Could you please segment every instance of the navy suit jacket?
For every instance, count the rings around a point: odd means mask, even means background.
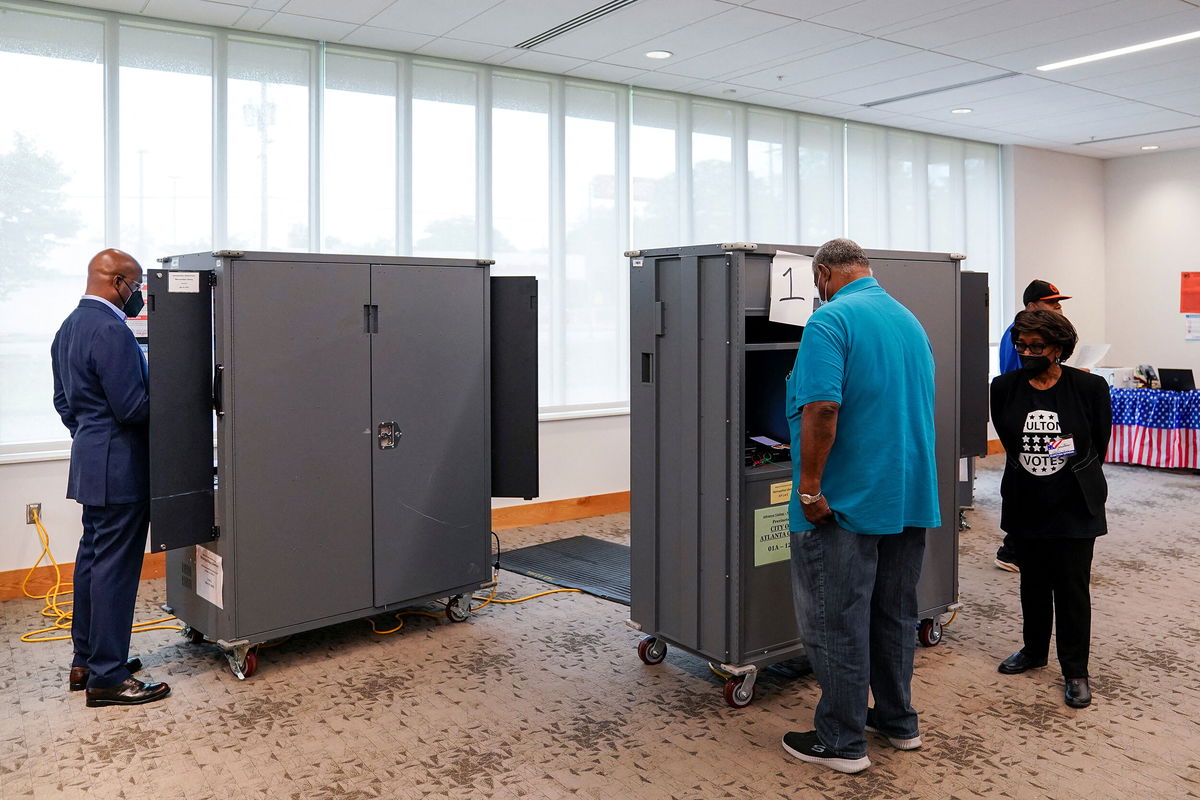
[[[84,298],[62,324],[51,346],[55,407],[72,436],[72,442],[67,497],[86,505],[100,506],[147,501],[149,494],[148,410],[149,404],[146,362],[130,329],[104,303]]]

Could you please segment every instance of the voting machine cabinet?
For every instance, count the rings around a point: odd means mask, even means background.
[[[785,380],[793,365],[803,328],[769,321],[769,277],[776,250],[812,257],[816,247],[730,244],[630,252],[631,292],[631,625],[646,634],[637,651],[645,663],[661,663],[670,643],[719,665],[726,674],[725,699],[736,708],[751,703],[757,669],[803,654],[793,608],[787,507],[792,487],[792,464],[781,454],[762,449],[752,436],[788,444],[790,437],[785,411]],[[922,642],[929,646],[941,639],[940,614],[958,605],[958,511],[956,493],[959,455],[960,255],[868,250],[874,273],[885,289],[918,317],[932,342],[936,366],[936,457],[942,526],[929,532],[918,594]],[[793,276],[797,287],[811,287],[811,274]]]
[[[271,639],[438,598],[449,598],[447,616],[456,621],[467,619],[471,591],[491,582],[490,497],[537,495],[536,364],[536,279],[490,277],[490,261],[225,251],[169,257],[149,272],[151,547],[167,553],[167,604],[194,641],[213,640],[225,650],[234,674],[243,679],[256,668],[255,646]]]

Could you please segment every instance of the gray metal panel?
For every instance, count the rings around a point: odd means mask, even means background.
[[[164,551],[214,539],[213,422],[211,389],[212,371],[212,294],[209,271],[197,272],[198,292],[170,292],[169,270],[159,268],[148,271],[148,326],[153,345],[154,368],[149,371],[150,393],[154,401],[150,407],[150,440],[151,550]]]
[[[378,308],[378,332],[372,335],[372,433],[376,433],[380,422],[396,421],[401,433],[393,450],[373,446],[375,535],[374,604],[392,604],[490,579],[489,300],[488,270],[480,268],[377,266],[371,268],[371,300]]]
[[[490,350],[491,354],[491,496],[533,498],[539,494],[538,433],[538,289],[536,277],[496,277],[490,277],[491,304]]]
[[[699,578],[700,515],[697,501],[700,491],[698,451],[700,381],[698,361],[699,285],[695,279],[698,259],[663,259],[656,261],[657,294],[664,333],[657,345],[655,414],[659,441],[672,444],[659,449],[654,483],[659,487],[656,508],[658,574],[653,588],[658,597],[658,630],[679,643],[694,647],[699,638],[699,598],[706,587],[697,585]]]
[[[630,618],[649,632],[661,629],[658,614],[658,541],[657,520],[659,460],[657,402],[657,366],[659,359],[659,330],[657,322],[657,259],[631,259],[630,274],[630,368],[630,477],[631,481],[630,518],[631,530],[637,533],[630,538],[631,584]]]
[[[989,418],[989,358],[988,331],[989,309],[988,278],[987,273],[961,272],[960,277],[961,283],[960,328],[961,354],[960,365],[960,456],[987,456],[987,425]]]
[[[872,257],[872,267],[881,285],[917,317],[930,339],[937,368],[935,376],[935,423],[939,505],[942,525],[928,531],[921,579],[918,585],[918,605],[923,615],[934,609],[943,609],[957,600],[958,580],[957,549],[958,524],[957,485],[959,449],[957,408],[959,385],[957,372],[959,324],[958,303],[959,263],[951,261],[889,261]]]
[[[371,606],[371,488],[370,343],[363,327],[364,306],[370,301],[370,271],[364,266],[335,266],[297,261],[253,261],[241,259],[229,262],[227,295],[232,298],[232,354],[226,366],[227,423],[234,425],[233,465],[228,478],[232,513],[229,528],[234,541],[233,559],[225,555],[227,566],[236,571],[238,638]]]

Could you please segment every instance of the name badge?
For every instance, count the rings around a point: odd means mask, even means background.
[[[1075,450],[1073,436],[1063,436],[1049,440],[1047,447],[1047,455],[1057,457],[1067,457],[1075,454]]]

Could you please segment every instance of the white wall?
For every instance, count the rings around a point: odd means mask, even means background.
[[[1020,309],[1020,295],[1032,279],[1048,280],[1073,299],[1063,302],[1063,312],[1078,329],[1081,342],[1109,342],[1106,321],[1107,298],[1105,188],[1105,162],[1098,159],[1024,147],[1005,147],[1009,221],[1006,260],[1012,280],[1008,298],[997,299],[1007,303],[1006,322]]]
[[[619,415],[543,422],[539,426],[539,455],[541,495],[532,502],[543,502],[629,490],[629,415]],[[31,567],[41,551],[36,529],[24,522],[25,503],[40,501],[43,505],[42,519],[51,537],[52,552],[59,562],[73,562],[80,532],[81,506],[64,498],[68,463],[65,459],[0,465],[0,572]],[[513,505],[524,501],[496,500],[494,506]]]
[[[1107,283],[1110,289],[1107,305],[1107,325],[1113,348],[1106,363],[1129,367],[1145,362],[1159,367],[1190,368],[1200,374],[1200,342],[1184,342],[1184,325],[1180,310],[1180,272],[1200,269],[1200,149],[1110,159],[1106,164]]]

